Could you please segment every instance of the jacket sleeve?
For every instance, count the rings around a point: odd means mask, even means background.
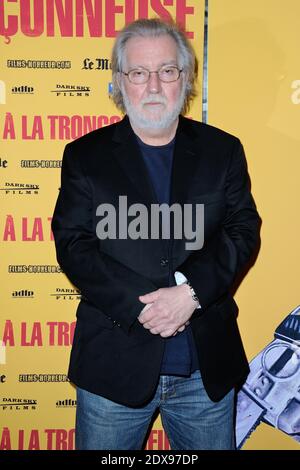
[[[61,188],[56,204],[52,221],[52,229],[54,236],[58,262],[69,279],[81,292],[88,301],[98,308],[114,322],[128,333],[130,328],[145,305],[139,301],[138,296],[157,289],[152,282],[101,251],[101,242],[97,237],[93,227],[92,200],[92,188],[81,167],[78,155],[73,150],[72,144],[68,144],[65,149],[63,157],[61,176]]]
[[[242,273],[259,243],[259,232],[261,220],[257,212],[255,204],[250,191],[250,184],[244,151],[240,141],[236,139],[227,170],[225,183],[226,213],[220,227],[212,237],[205,241],[202,249],[191,253],[188,257],[176,270],[182,272],[189,280],[199,299],[202,309],[206,308],[228,293],[237,277]]]

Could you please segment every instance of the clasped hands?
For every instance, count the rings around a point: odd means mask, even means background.
[[[189,320],[198,304],[191,296],[190,289],[187,283],[172,287],[162,288],[138,297],[141,302],[146,304],[139,316],[138,319],[141,324],[153,334],[158,334],[163,337],[175,336],[179,332],[183,331],[189,323]]]

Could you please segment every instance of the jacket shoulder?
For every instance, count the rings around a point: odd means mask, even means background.
[[[204,140],[211,140],[218,143],[222,144],[232,145],[237,144],[240,142],[239,138],[232,134],[224,130],[209,124],[204,123],[191,119],[182,117],[181,119],[183,126],[190,130],[197,137]]]
[[[113,136],[116,128],[120,124],[117,122],[92,131],[82,136],[67,144],[70,149],[75,150],[83,148],[91,148],[96,145],[107,142],[111,142]]]

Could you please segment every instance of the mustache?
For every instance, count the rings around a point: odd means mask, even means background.
[[[150,95],[142,100],[141,101],[141,105],[148,104],[148,103],[152,103],[167,104],[167,100],[165,97],[161,96],[154,95]]]

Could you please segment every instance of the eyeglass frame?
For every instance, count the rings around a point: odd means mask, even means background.
[[[156,71],[151,71],[143,67],[139,67],[135,68],[132,69],[127,72],[125,72],[121,70],[120,73],[124,74],[128,78],[129,82],[135,85],[140,85],[148,83],[150,79],[150,74],[153,73],[157,73],[158,75],[159,80],[164,83],[173,83],[179,80],[181,73],[182,71],[183,73],[184,68],[180,69],[179,68],[178,66],[171,64],[169,65],[164,65],[161,67]],[[159,72],[166,67],[170,67],[174,68],[178,70],[178,76],[179,77],[174,80],[170,81],[165,81],[160,79]],[[143,70],[149,73],[148,78],[146,82],[140,83],[135,83],[130,80],[129,75],[132,71],[136,71],[134,70]]]

